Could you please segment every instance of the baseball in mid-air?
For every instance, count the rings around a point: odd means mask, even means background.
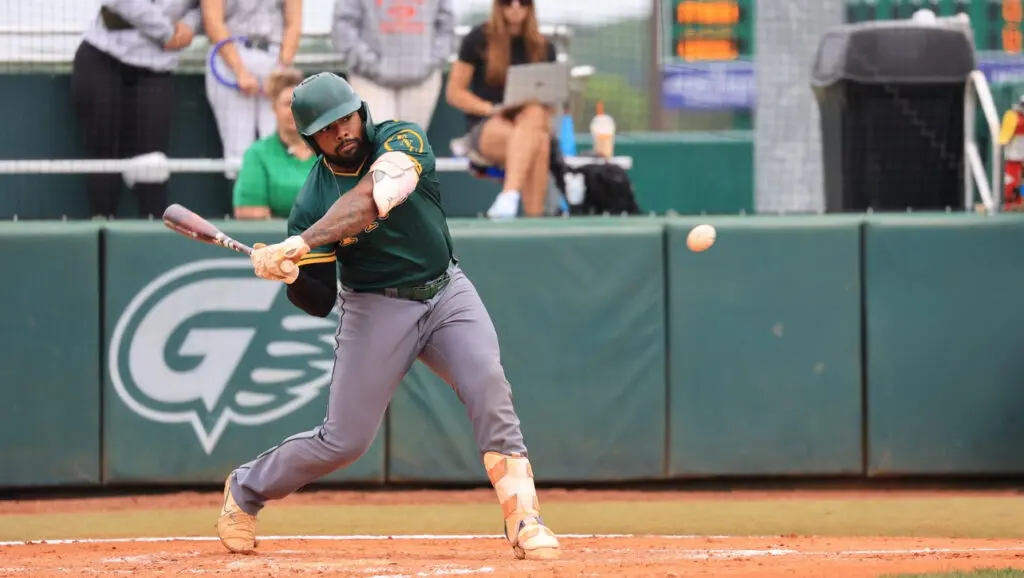
[[[693,228],[689,233],[687,237],[687,244],[690,250],[697,252],[701,252],[710,248],[714,243],[716,239],[717,233],[715,228],[708,224],[702,224]]]

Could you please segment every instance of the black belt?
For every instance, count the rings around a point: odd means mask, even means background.
[[[265,39],[248,39],[248,38],[241,42],[247,48],[259,50],[264,51],[268,51],[271,46],[275,46],[278,44]]]
[[[395,288],[386,288],[372,292],[384,295],[388,297],[418,301],[428,301],[442,291],[450,283],[450,273],[446,270],[440,276],[421,285]]]
[[[100,11],[100,16],[105,28],[112,31],[119,31],[133,29],[134,27],[131,23],[122,17],[122,16],[106,6],[101,6]]]

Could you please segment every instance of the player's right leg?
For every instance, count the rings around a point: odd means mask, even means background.
[[[532,468],[513,401],[511,389],[500,360],[500,351],[496,331],[474,285],[458,267],[452,267],[452,282],[440,296],[429,318],[425,332],[429,337],[420,357],[434,372],[451,385],[467,410],[484,466],[502,509],[505,533],[516,557],[530,559],[552,559],[560,556],[560,545],[553,531],[545,525],[541,517]]]
[[[352,463],[368,449],[376,435],[389,402],[397,386],[417,356],[420,347],[417,324],[428,308],[424,303],[390,298],[375,294],[343,292],[339,301],[339,324],[336,355],[326,417],[323,424],[311,431],[295,435],[232,472],[225,485],[224,503],[218,523],[218,532],[222,542],[232,552],[249,552],[254,548],[256,515],[268,501],[282,498],[325,475]]]

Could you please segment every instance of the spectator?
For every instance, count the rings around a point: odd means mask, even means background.
[[[229,82],[238,83],[238,89],[222,84],[209,69],[209,59],[205,83],[207,97],[216,120],[223,148],[224,158],[231,164],[239,162],[245,152],[256,139],[273,135],[276,128],[273,107],[266,97],[264,84],[274,68],[289,68],[293,63],[298,49],[301,32],[302,0],[201,0],[204,27],[211,44],[211,51],[217,43],[233,37],[245,37],[245,40],[225,42],[217,52],[214,64],[219,75]],[[234,168],[229,168],[225,175],[231,180],[235,177]]]
[[[237,219],[253,219],[284,218],[288,216],[293,203],[316,160],[313,151],[299,135],[290,109],[293,90],[303,79],[303,74],[298,70],[290,68],[273,72],[266,83],[267,93],[275,113],[277,130],[275,134],[256,141],[245,153],[233,193],[234,215]]]
[[[368,103],[376,118],[380,120],[400,119],[418,124],[426,131],[434,112],[441,87],[442,69],[453,49],[455,19],[451,0],[422,0],[397,6],[377,0],[336,0],[332,39],[334,47],[344,58],[347,69],[347,79],[355,91]]]
[[[492,218],[516,217],[521,197],[525,216],[542,216],[549,181],[552,111],[538,103],[506,109],[501,106],[507,72],[510,65],[556,60],[554,45],[540,34],[533,0],[494,0],[489,21],[473,28],[463,40],[456,60],[451,69],[446,92],[447,103],[465,113],[467,118],[467,144],[472,154],[505,169],[503,188],[486,214]]]
[[[174,83],[171,72],[177,67],[180,51],[189,46],[200,23],[199,0],[167,0],[158,4],[145,0],[101,0],[99,14],[85,33],[75,53],[71,77],[71,96],[76,117],[83,134],[86,152],[91,159],[122,159],[155,152],[166,154],[170,138],[171,116],[174,103]],[[118,173],[88,175],[86,187],[91,216],[111,217],[117,214],[123,180]],[[139,215],[144,218],[161,216],[167,204],[167,183],[139,183],[132,187],[137,199]]]

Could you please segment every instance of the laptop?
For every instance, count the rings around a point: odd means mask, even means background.
[[[570,99],[570,72],[568,64],[563,62],[544,62],[516,65],[510,66],[507,73],[505,89],[502,105],[506,107],[513,107],[532,101],[536,101],[549,106],[560,107]]]

